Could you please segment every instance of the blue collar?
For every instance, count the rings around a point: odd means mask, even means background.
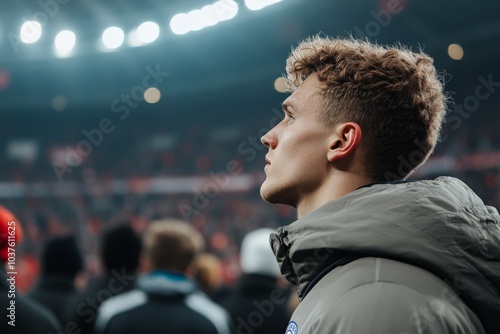
[[[168,270],[160,269],[158,269],[153,271],[147,276],[154,277],[164,277],[170,280],[171,281],[177,282],[186,281],[190,279],[184,274],[180,272]]]

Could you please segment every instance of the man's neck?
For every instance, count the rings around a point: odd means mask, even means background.
[[[318,189],[313,193],[304,195],[297,205],[297,215],[299,219],[310,212],[311,212],[329,202],[340,198],[348,194],[362,186],[373,182],[358,175],[344,173],[344,175],[340,175],[326,182]]]

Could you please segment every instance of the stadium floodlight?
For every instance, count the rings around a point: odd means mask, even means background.
[[[157,23],[150,21],[141,24],[137,29],[137,37],[141,42],[146,43],[150,43],[154,41],[159,37],[160,29],[159,25]]]
[[[245,4],[249,9],[254,10],[259,10],[263,8],[278,2],[283,1],[281,0],[245,0]]]
[[[33,43],[39,40],[41,36],[42,32],[42,27],[40,23],[36,21],[27,21],[22,24],[20,31],[20,36],[21,40],[25,43]]]
[[[201,9],[201,19],[205,27],[212,26],[220,22],[217,12],[214,5],[207,5]]]
[[[74,47],[76,43],[76,35],[71,31],[67,30],[63,30],[56,35],[55,42],[55,46],[58,54],[61,55],[65,55],[69,53]]]
[[[189,26],[191,31],[197,31],[202,29],[206,27],[203,21],[203,13],[199,10],[193,10],[187,14],[188,18]]]
[[[183,13],[178,13],[180,14],[177,14],[171,19],[170,24],[171,30],[176,34],[180,35],[188,33],[190,31],[190,27],[188,19],[187,14]]]
[[[223,21],[231,19],[235,17],[237,13],[239,8],[237,3],[235,1],[231,0],[220,0],[218,1],[212,5],[214,8],[219,18],[219,21]]]
[[[210,5],[207,5],[200,9],[193,10],[188,13],[181,13],[174,16],[170,22],[170,27],[175,34],[185,34],[190,31],[197,31],[209,26],[212,26],[222,21],[229,20],[236,16],[238,9],[238,4],[232,0],[220,0]]]
[[[108,28],[103,32],[102,37],[102,41],[105,47],[109,49],[115,49],[119,47],[123,44],[124,40],[124,32],[122,29],[113,26]]]

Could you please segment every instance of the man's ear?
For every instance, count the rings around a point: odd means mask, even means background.
[[[360,142],[362,137],[362,132],[360,127],[357,123],[349,122],[340,124],[336,128],[335,133],[331,141],[329,150],[327,155],[328,161],[332,162],[341,159],[345,158],[353,153],[353,152]]]

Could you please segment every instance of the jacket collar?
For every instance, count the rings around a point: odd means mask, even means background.
[[[156,271],[138,279],[138,288],[148,293],[166,296],[178,296],[187,295],[195,291],[196,285],[194,281],[183,275],[178,275],[180,274],[164,271]]]
[[[356,259],[363,257],[363,255],[343,251],[330,247],[303,249],[295,252],[291,250],[292,240],[289,235],[289,227],[278,228],[277,234],[271,234],[270,238],[271,246],[276,257],[282,273],[286,278],[290,282],[296,286],[299,299],[302,300],[315,284],[326,274],[337,266],[346,264]]]

